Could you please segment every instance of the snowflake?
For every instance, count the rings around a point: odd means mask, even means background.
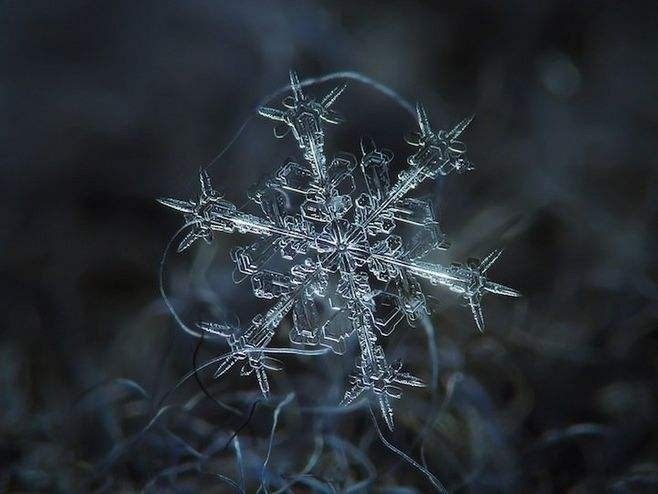
[[[231,350],[230,357],[221,362],[214,375],[218,378],[242,360],[241,375],[254,375],[264,396],[270,394],[266,370],[281,370],[282,363],[266,354],[266,349],[286,315],[292,311],[293,325],[288,338],[295,345],[327,347],[339,355],[347,352],[346,339],[356,335],[359,353],[341,404],[348,405],[366,393],[376,400],[389,429],[393,429],[393,411],[390,398],[401,398],[401,386],[425,386],[420,379],[403,370],[401,362],[388,363],[379,339],[390,335],[402,320],[411,325],[430,312],[419,280],[441,285],[460,295],[471,310],[479,331],[485,329],[480,300],[486,292],[517,297],[519,292],[488,280],[484,275],[501,254],[498,249],[481,260],[472,258],[464,265],[455,263],[448,267],[425,260],[432,252],[450,247],[436,220],[431,201],[405,197],[422,183],[454,172],[463,173],[474,168],[465,156],[465,145],[458,139],[472,119],[467,118],[448,131],[432,129],[422,104],[416,105],[419,130],[406,140],[417,149],[407,159],[408,166],[392,181],[388,171],[394,155],[368,139],[361,140],[361,160],[342,152],[328,162],[324,152],[325,124],[338,124],[344,120],[332,107],[347,86],[336,87],[319,101],[305,94],[296,74],[290,71],[291,94],[283,99],[283,109],[260,107],[259,114],[276,122],[274,134],[281,139],[291,132],[303,154],[303,164],[289,160],[248,194],[263,212],[261,216],[243,212],[213,188],[206,170],[200,170],[200,194],[197,200],[159,199],[162,204],[183,213],[188,224],[194,226],[177,248],[180,253],[199,238],[211,243],[215,232],[253,234],[260,238],[255,243],[234,249],[230,254],[244,280],[249,277],[255,297],[277,300],[267,311],[254,317],[246,329],[215,321],[198,324],[203,331],[226,338]],[[276,253],[293,266],[283,271],[265,267]],[[359,168],[363,179],[362,192],[355,200],[355,170]],[[418,230],[408,241],[393,232],[404,230],[404,224]]]

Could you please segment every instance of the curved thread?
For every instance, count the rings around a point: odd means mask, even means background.
[[[295,397],[295,393],[289,393],[276,407],[273,414],[273,420],[269,440],[267,453],[262,466],[261,477],[261,482],[256,494],[258,494],[262,490],[267,493],[269,492],[265,478],[266,471],[272,451],[275,432],[281,410],[285,406]]]
[[[200,388],[207,397],[221,408],[229,411],[238,415],[243,415],[241,411],[225,403],[211,395],[210,393],[199,377],[197,365],[197,359],[198,353],[204,340],[204,334],[202,333],[197,345],[193,353],[192,362],[194,372],[194,376],[196,381]]]
[[[391,99],[408,113],[415,119],[416,115],[413,105],[403,98],[391,88],[373,79],[358,72],[352,71],[340,71],[313,78],[308,78],[300,81],[300,86],[305,87],[310,86],[337,79],[344,79],[355,80],[373,88]],[[289,85],[282,86],[259,101],[257,105],[250,110],[249,115],[226,145],[222,149],[205,167],[207,169],[213,166],[229,149],[238,139],[259,108],[268,103],[274,98],[283,94],[291,89],[290,83]]]
[[[443,485],[427,468],[419,464],[419,463],[402,451],[388,441],[383,434],[378,424],[374,413],[371,406],[369,409],[372,420],[379,437],[383,444],[394,453],[402,458],[426,476],[439,493],[447,494],[448,490]]]
[[[183,321],[173,306],[166,293],[164,282],[164,274],[167,257],[170,249],[175,239],[187,228],[193,224],[193,222],[189,222],[180,227],[169,240],[163,252],[160,263],[159,270],[159,290],[164,302],[170,313],[174,318],[179,326],[187,333],[197,338],[201,337],[202,334],[188,327]]]
[[[126,449],[138,442],[144,434],[150,430],[156,423],[160,417],[170,410],[179,407],[172,405],[164,405],[170,396],[183,384],[197,372],[219,362],[236,354],[235,352],[228,352],[217,357],[211,359],[196,367],[183,376],[174,386],[167,391],[159,401],[157,406],[158,410],[141,430],[120,444],[115,445],[105,459],[99,463],[97,475],[106,471]],[[269,349],[246,349],[240,352],[244,354],[255,353],[273,354],[290,353],[295,353],[303,355],[316,355],[325,353],[329,349],[317,350],[303,350],[284,348],[271,348]],[[252,405],[252,409],[251,416],[259,399]]]

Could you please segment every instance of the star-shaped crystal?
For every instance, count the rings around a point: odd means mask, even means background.
[[[480,331],[485,330],[480,299],[489,292],[518,298],[519,292],[488,280],[485,275],[503,251],[497,249],[482,260],[473,259],[446,267],[430,260],[433,253],[449,247],[429,201],[406,197],[423,182],[455,172],[462,173],[475,169],[465,156],[466,146],[458,139],[473,118],[467,118],[448,131],[432,129],[423,105],[417,104],[418,130],[406,140],[417,149],[407,159],[408,166],[393,180],[388,170],[394,158],[390,150],[378,149],[372,139],[361,140],[361,159],[342,152],[328,160],[324,150],[324,123],[338,124],[344,120],[332,107],[346,86],[338,86],[318,101],[304,93],[296,73],[290,72],[291,95],[283,99],[283,109],[260,107],[259,114],[277,122],[274,135],[284,138],[290,130],[302,153],[304,162],[287,161],[248,195],[261,209],[262,216],[242,211],[213,189],[206,171],[200,170],[201,195],[194,201],[159,199],[162,204],[183,213],[190,230],[177,249],[182,252],[198,239],[211,242],[215,231],[255,234],[258,238],[253,244],[232,250],[231,256],[236,265],[235,280],[250,280],[255,297],[276,301],[268,310],[253,317],[249,325],[243,328],[219,322],[200,322],[200,329],[225,338],[232,354],[220,363],[214,375],[220,377],[241,361],[241,375],[255,375],[262,393],[267,397],[270,387],[266,371],[280,370],[283,363],[267,355],[267,348],[285,317],[292,312],[293,325],[288,337],[294,345],[324,346],[341,355],[347,351],[349,340],[358,343],[358,356],[341,404],[347,405],[367,394],[376,401],[389,428],[394,428],[393,409],[389,398],[400,399],[403,386],[424,387],[423,381],[403,370],[401,362],[388,363],[381,342],[403,321],[411,325],[429,313],[421,281],[442,285],[459,294],[470,308]],[[276,254],[291,265],[284,271],[268,267]],[[418,229],[407,239],[405,226]],[[357,167],[363,181],[355,181]]]

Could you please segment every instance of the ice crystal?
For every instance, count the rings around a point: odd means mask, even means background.
[[[292,311],[293,325],[288,337],[294,345],[329,347],[336,354],[346,353],[348,338],[356,337],[359,353],[341,404],[348,405],[366,393],[376,400],[388,427],[393,429],[393,411],[390,398],[400,398],[403,386],[424,386],[423,381],[403,370],[401,362],[388,363],[380,341],[394,330],[402,320],[411,325],[430,313],[420,280],[444,286],[460,295],[470,308],[479,331],[485,330],[480,301],[486,292],[516,297],[519,292],[488,280],[485,274],[502,252],[497,249],[481,260],[470,258],[465,265],[455,263],[446,267],[426,259],[435,251],[450,247],[428,200],[406,197],[423,182],[454,173],[463,173],[474,168],[465,156],[466,148],[459,138],[472,119],[466,118],[449,131],[433,130],[422,103],[417,105],[418,131],[406,139],[416,150],[407,159],[408,166],[393,180],[388,172],[394,155],[386,149],[378,149],[371,139],[362,139],[360,161],[350,154],[338,153],[329,161],[324,153],[325,125],[342,123],[343,117],[332,108],[346,86],[338,86],[318,101],[305,93],[294,71],[289,74],[292,94],[283,99],[283,108],[260,107],[259,114],[276,122],[274,134],[281,139],[291,132],[303,154],[303,162],[286,161],[276,172],[259,183],[248,196],[262,209],[262,216],[243,212],[213,188],[206,170],[200,170],[200,193],[197,200],[159,199],[162,204],[181,212],[192,228],[178,246],[179,253],[199,238],[211,243],[215,232],[251,234],[260,237],[253,244],[232,250],[237,275],[250,280],[255,297],[277,300],[266,312],[256,315],[245,329],[221,322],[201,322],[200,329],[226,338],[232,355],[220,363],[214,375],[218,378],[241,361],[241,375],[254,375],[264,396],[269,396],[268,370],[281,370],[282,363],[264,353],[284,318]],[[267,266],[276,253],[292,266],[283,272]],[[402,237],[403,223],[418,229],[408,240]],[[362,175],[361,193],[355,198],[357,167]]]

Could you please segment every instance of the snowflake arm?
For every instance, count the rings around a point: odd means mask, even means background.
[[[269,220],[250,214],[239,211],[234,204],[224,199],[222,195],[212,187],[210,180],[206,171],[202,168],[199,173],[201,188],[198,199],[186,201],[170,198],[159,198],[158,202],[183,214],[187,223],[194,227],[183,239],[179,245],[178,252],[185,250],[199,238],[209,243],[213,240],[213,231],[249,233],[268,236],[273,235],[290,240],[299,240],[312,241],[313,237],[291,222],[287,225],[280,226]]]
[[[206,332],[224,337],[227,341],[231,350],[231,356],[222,362],[213,376],[217,378],[223,375],[239,361],[245,361],[239,373],[243,376],[255,374],[262,393],[266,399],[269,395],[269,385],[266,370],[278,371],[284,368],[279,360],[268,357],[263,352],[274,336],[281,322],[294,306],[300,295],[308,290],[320,290],[316,277],[321,273],[321,269],[307,262],[303,267],[299,266],[293,267],[294,281],[290,284],[296,288],[291,293],[281,296],[277,303],[264,313],[254,316],[248,328],[242,329],[225,323],[207,322],[199,322],[199,327]]]
[[[394,427],[393,409],[390,402],[390,398],[399,399],[402,394],[401,385],[424,387],[423,381],[408,373],[401,371],[402,365],[399,361],[392,365],[387,362],[384,352],[381,346],[377,344],[377,337],[374,331],[376,324],[372,309],[373,304],[371,296],[372,292],[366,277],[362,274],[351,272],[345,272],[342,277],[338,289],[346,301],[351,323],[358,340],[360,349],[360,355],[357,359],[356,370],[351,376],[341,404],[348,405],[367,392],[377,400],[383,418],[391,431]]]
[[[450,131],[433,131],[431,127],[423,104],[417,103],[417,116],[420,132],[412,134],[407,140],[409,144],[419,148],[417,152],[410,156],[407,160],[411,168],[402,171],[399,175],[396,183],[381,200],[374,202],[369,213],[363,219],[360,225],[364,228],[384,215],[389,214],[389,209],[407,194],[416,188],[427,178],[434,179],[440,175],[444,176],[454,171],[461,173],[475,169],[473,165],[464,157],[466,150],[465,145],[457,139],[470,123],[474,116],[468,117],[460,122]],[[368,148],[362,144],[362,149],[366,158]],[[364,175],[366,175],[365,166],[361,165]]]
[[[484,331],[484,320],[482,315],[481,300],[485,292],[514,297],[520,297],[521,293],[509,287],[489,281],[485,276],[486,272],[502,253],[502,249],[496,249],[481,261],[475,258],[470,258],[465,266],[455,262],[447,268],[439,264],[420,261],[407,261],[397,258],[384,255],[372,254],[379,261],[385,263],[429,281],[433,284],[440,284],[461,295],[471,309],[477,326],[480,331]]]
[[[290,129],[304,154],[304,158],[310,163],[315,180],[319,183],[324,182],[326,175],[326,159],[323,152],[324,144],[324,132],[322,128],[322,122],[335,124],[342,123],[345,119],[339,114],[330,108],[345,89],[346,85],[336,87],[323,98],[319,102],[305,96],[296,73],[290,70],[290,85],[293,95],[284,98],[283,103],[285,110],[281,110],[268,107],[261,107],[258,111],[260,115],[279,123],[274,129],[275,137],[280,138],[285,137]]]
[[[239,373],[243,376],[254,374],[263,395],[268,398],[270,389],[266,369],[276,371],[282,369],[282,364],[279,360],[265,355],[262,351],[270,342],[280,322],[290,309],[292,305],[292,299],[288,297],[281,300],[264,314],[256,316],[245,330],[225,324],[210,322],[199,322],[199,327],[205,331],[225,337],[231,349],[231,355],[220,364],[213,377],[217,378],[228,372],[238,361],[245,361]]]

